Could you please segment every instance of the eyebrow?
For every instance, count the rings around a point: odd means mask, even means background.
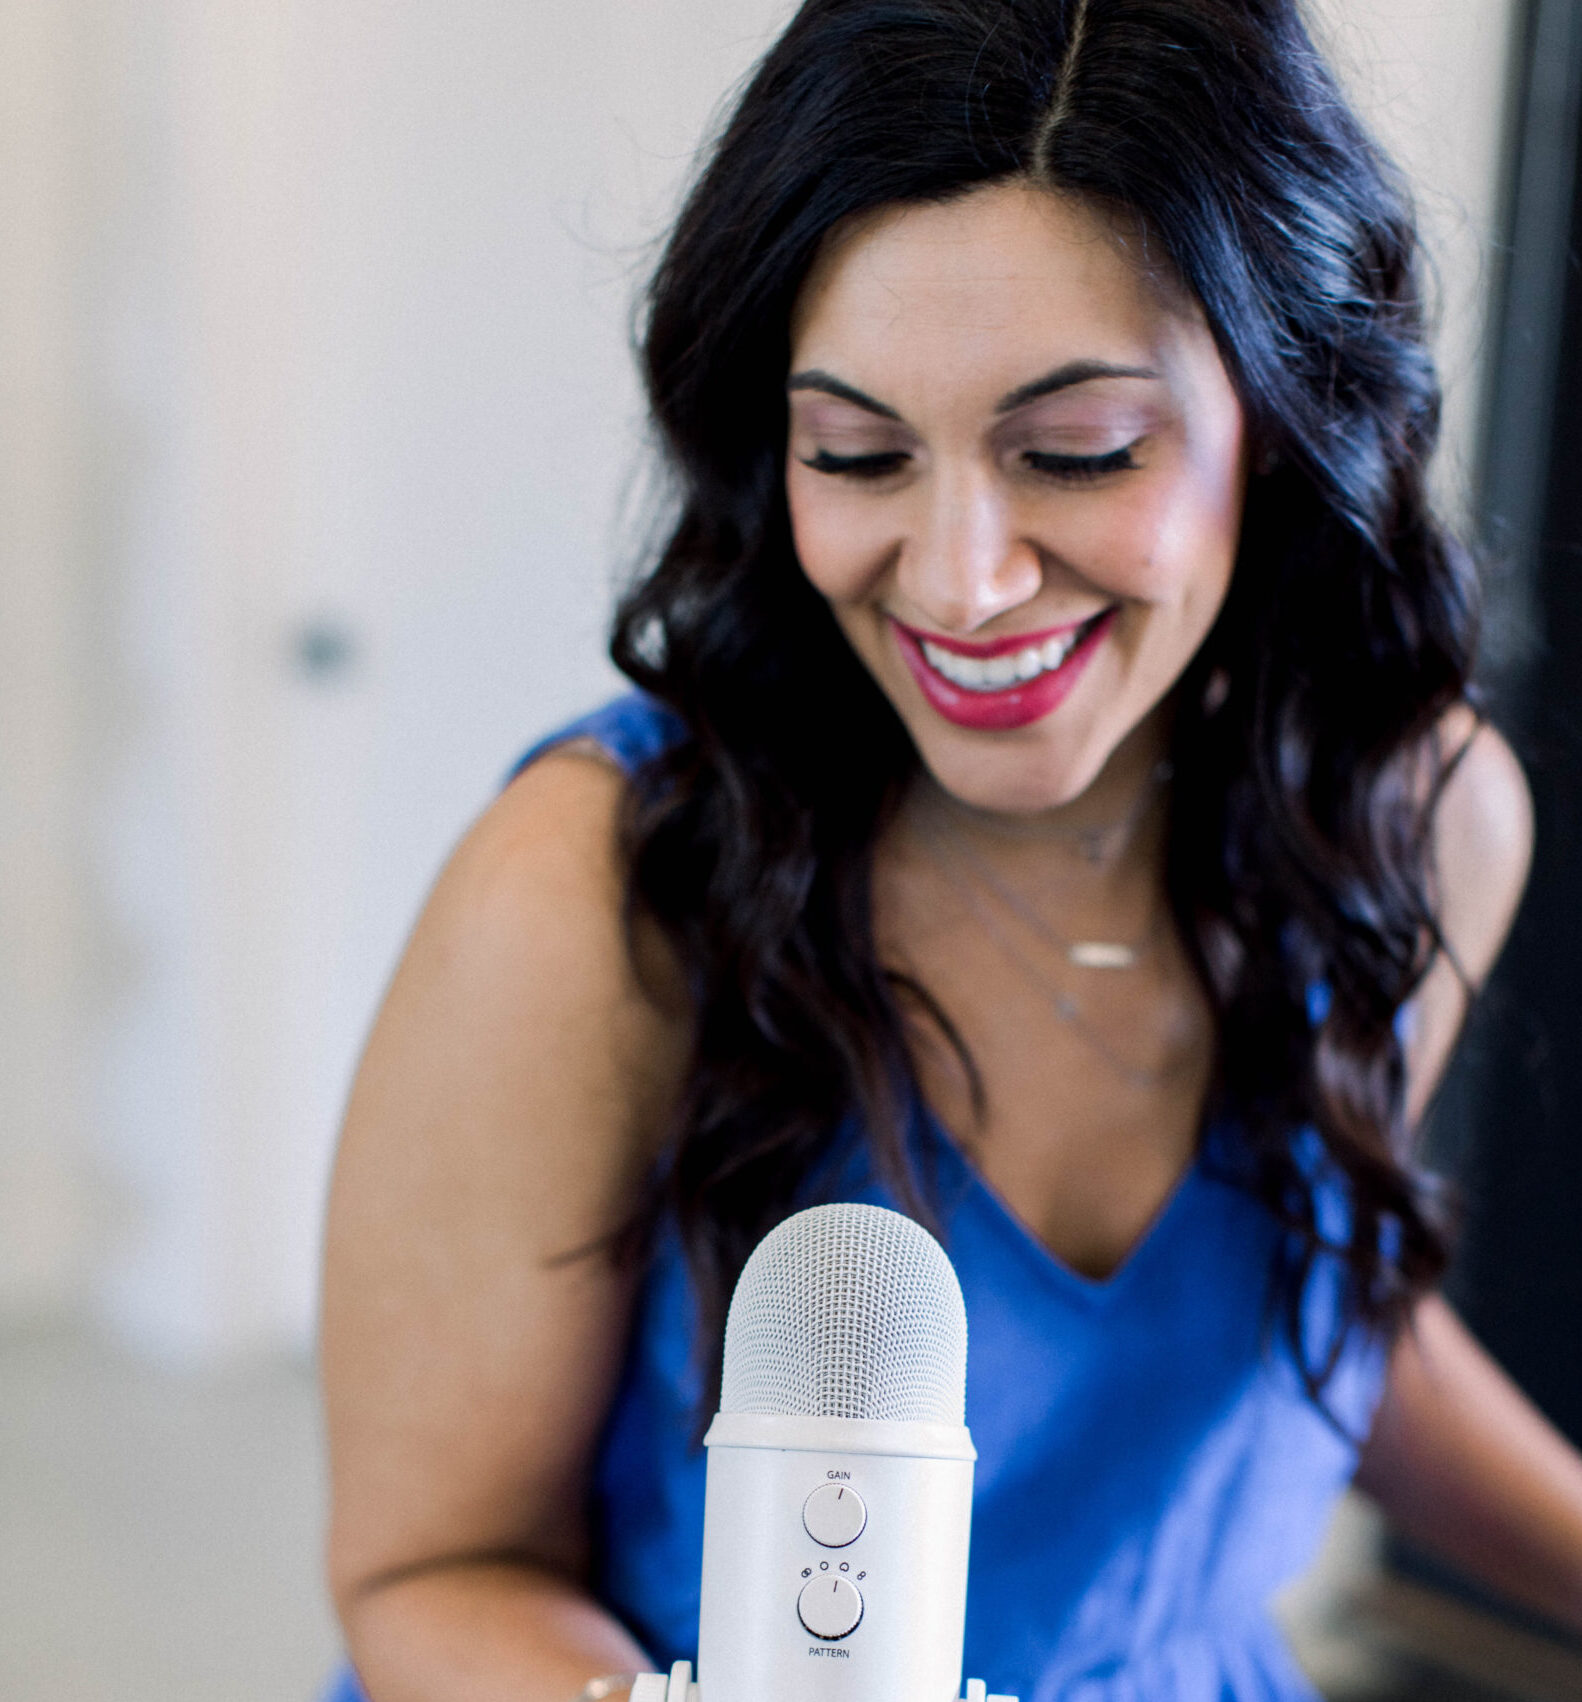
[[[1077,360],[1068,363],[1006,394],[995,405],[994,412],[1003,416],[1046,396],[1085,383],[1108,378],[1156,379],[1161,375],[1153,368],[1124,366],[1096,360]],[[900,421],[902,416],[894,409],[821,369],[810,369],[791,376],[786,385],[787,392],[818,391],[847,402],[881,418]]]
[[[901,417],[897,411],[819,368],[792,375],[785,386],[788,393],[807,390],[818,391],[847,402],[885,419],[900,421]]]
[[[1096,360],[1076,360],[1068,363],[1006,394],[994,405],[996,414],[1009,413],[1045,396],[1091,381],[1110,378],[1156,379],[1161,375],[1153,368],[1123,366]]]

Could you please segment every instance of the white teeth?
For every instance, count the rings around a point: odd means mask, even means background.
[[[1075,645],[1080,629],[1074,629],[1065,634],[1049,638],[1041,645],[1029,645],[1019,651],[991,658],[976,658],[949,651],[925,640],[920,646],[929,665],[957,686],[970,691],[997,691],[1011,685],[1025,683],[1061,666]]]
[[[1002,688],[1015,682],[1017,678],[1017,669],[1015,657],[1002,655],[988,660],[984,665],[986,681],[991,687]]]

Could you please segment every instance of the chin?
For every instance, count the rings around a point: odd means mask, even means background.
[[[923,762],[938,785],[961,802],[981,810],[1012,815],[1031,815],[1065,806],[1082,796],[1103,768],[1106,753],[1072,756],[1005,739],[1005,735],[969,735],[973,745],[964,750],[957,741],[915,740]],[[985,748],[983,741],[994,739],[1004,740],[999,749]]]

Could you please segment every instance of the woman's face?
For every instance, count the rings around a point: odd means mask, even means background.
[[[1213,624],[1230,584],[1246,483],[1242,410],[1197,307],[1130,258],[1114,226],[1082,203],[1022,184],[1001,184],[942,205],[889,207],[834,238],[807,281],[793,317],[787,488],[795,546],[804,571],[909,729],[925,764],[944,788],[976,807],[1027,814],[1081,797],[1121,749],[1154,760],[1162,737],[1162,702]]]

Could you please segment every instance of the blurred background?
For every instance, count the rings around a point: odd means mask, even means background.
[[[0,1694],[10,1702],[306,1702],[337,1653],[317,1571],[322,1479],[310,1360],[320,1206],[339,1110],[364,1029],[429,880],[522,746],[617,685],[601,649],[613,588],[643,547],[645,429],[628,349],[634,293],[719,105],[791,9],[783,0],[449,0],[0,0]],[[1323,0],[1315,17],[1360,105],[1413,178],[1432,251],[1449,431],[1438,477],[1445,504],[1494,545],[1490,689],[1536,773],[1542,840],[1532,902],[1441,1109],[1434,1139],[1472,1188],[1457,1300],[1558,1421],[1582,1436],[1581,1063],[1567,1053],[1582,944],[1571,911],[1582,603],[1571,587],[1582,524],[1569,472],[1582,432],[1582,320],[1574,242],[1582,0]],[[1582,1665],[1563,1639],[1400,1547],[1353,1501],[1318,1571],[1286,1606],[1300,1649],[1331,1697],[1582,1696]]]

